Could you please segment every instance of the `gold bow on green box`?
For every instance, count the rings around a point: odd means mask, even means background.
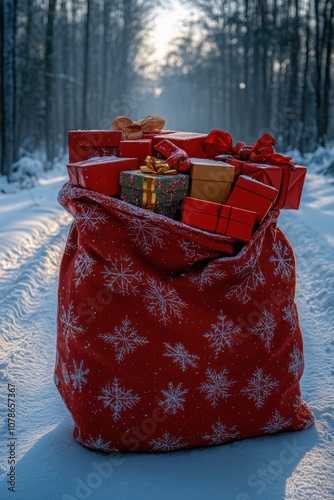
[[[152,156],[147,156],[145,160],[146,165],[139,168],[145,175],[143,179],[143,189],[142,208],[145,208],[154,211],[156,202],[156,198],[155,185],[156,176],[161,175],[176,175],[177,171],[173,169],[170,169],[168,164],[163,160],[159,160]]]
[[[157,159],[153,156],[147,156],[145,160],[146,165],[140,167],[141,171],[148,174],[155,175],[174,175],[178,172],[174,169],[170,169],[168,163],[164,160],[159,160]]]

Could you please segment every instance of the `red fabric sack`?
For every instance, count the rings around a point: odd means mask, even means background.
[[[303,370],[303,345],[295,300],[295,261],[291,246],[276,224],[278,211],[271,212],[246,246],[234,257],[227,256],[233,242],[230,237],[207,233],[151,212],[93,192],[73,187],[68,182],[60,192],[59,201],[74,217],[60,267],[57,352],[55,383],[75,422],[74,436],[84,446],[105,451],[167,451],[221,443],[263,434],[304,429],[313,423],[313,414],[302,400],[299,383]]]

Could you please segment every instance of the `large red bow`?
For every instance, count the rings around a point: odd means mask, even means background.
[[[209,158],[214,158],[219,155],[224,155],[231,156],[236,159],[244,160],[275,165],[292,167],[295,165],[290,157],[281,155],[274,152],[275,139],[269,134],[265,134],[252,146],[247,145],[242,142],[238,142],[234,147],[232,138],[230,134],[224,131],[216,130],[212,130],[208,135],[204,143],[204,150]]]

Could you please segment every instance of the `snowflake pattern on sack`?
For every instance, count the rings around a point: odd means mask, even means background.
[[[144,337],[137,335],[137,330],[132,327],[130,319],[126,315],[125,319],[122,320],[121,325],[115,327],[113,333],[106,333],[98,335],[108,344],[111,344],[114,349],[116,353],[116,359],[119,363],[124,360],[125,356],[135,351],[136,347],[142,346],[150,342]]]
[[[84,249],[82,252],[78,254],[74,262],[75,274],[76,277],[74,278],[75,286],[79,286],[85,278],[89,276],[92,273],[94,264],[97,262],[91,257],[88,254]]]
[[[228,319],[226,315],[223,314],[223,311],[220,312],[217,323],[211,325],[212,331],[208,332],[204,334],[204,338],[208,339],[210,346],[215,352],[216,359],[220,353],[224,351],[225,347],[231,349],[236,342],[241,332],[241,328],[235,325],[232,320]]]
[[[274,319],[274,316],[268,309],[264,308],[260,318],[257,324],[252,328],[250,330],[251,333],[257,335],[263,341],[268,352],[270,352],[271,346],[271,342],[274,336],[274,332],[276,327],[276,323]]]
[[[263,427],[261,429],[265,432],[270,434],[279,432],[291,425],[291,418],[289,419],[284,419],[281,415],[278,410],[275,410],[270,421]]]
[[[212,434],[207,434],[203,435],[203,439],[208,440],[210,445],[217,445],[235,438],[241,433],[236,430],[236,424],[229,429],[228,429],[226,424],[223,424],[219,417],[217,422],[211,426],[212,430]]]
[[[225,298],[231,298],[235,296],[239,301],[245,304],[251,299],[251,292],[255,291],[258,288],[259,284],[264,285],[265,283],[265,278],[258,261],[258,257],[260,250],[259,245],[255,250],[255,251],[250,257],[247,263],[243,265],[239,266],[234,266],[234,272],[237,276],[239,284],[231,287],[230,291],[226,293]]]
[[[89,436],[88,440],[82,443],[83,444],[91,448],[108,452],[114,451],[118,451],[118,449],[111,447],[111,441],[107,442],[103,441],[103,440],[100,434],[97,438],[93,438],[92,436]]]
[[[142,251],[145,255],[150,255],[155,247],[162,248],[164,247],[164,238],[168,233],[157,225],[155,221],[151,221],[143,219],[138,217],[129,219],[127,218],[124,219],[124,224],[128,231],[129,236],[134,246],[140,247]],[[149,215],[147,213],[147,218]]]
[[[70,379],[66,364],[63,362],[61,365],[62,379],[64,383],[64,384],[68,385],[70,383]]]
[[[189,241],[182,239],[182,240],[178,242],[179,246],[180,246],[184,253],[185,257],[189,258],[189,264],[191,264],[195,261],[203,259],[205,256],[205,254],[199,250],[199,245],[191,241]]]
[[[156,451],[171,451],[185,447],[189,444],[182,441],[182,437],[175,437],[170,435],[168,431],[165,431],[162,437],[160,438],[152,439],[150,442],[150,446],[151,444],[153,450]]]
[[[109,254],[108,259],[111,263],[104,267],[104,271],[103,273],[105,286],[113,292],[115,293],[119,293],[124,296],[133,294],[134,295],[138,294],[138,285],[142,279],[142,271],[134,271],[133,266],[133,260],[126,255],[117,256],[111,257]]]
[[[227,378],[228,372],[227,368],[220,372],[217,372],[209,367],[206,371],[207,381],[202,383],[198,389],[202,392],[206,392],[206,399],[210,401],[213,407],[217,406],[219,399],[224,399],[230,397],[231,395],[229,392],[230,388],[237,382]]]
[[[209,238],[208,234],[155,214],[126,204],[118,199],[101,195],[99,203],[97,193],[67,187],[64,205],[76,215],[84,204],[86,212],[96,207],[97,219],[90,224],[86,216],[77,221],[78,231],[74,228],[68,249],[63,257],[59,285],[58,332],[56,373],[59,391],[72,414],[75,424],[74,438],[91,448],[107,452],[135,450],[147,452],[170,451],[182,448],[215,445],[234,440],[286,429],[299,430],[313,423],[310,411],[302,404],[298,376],[301,369],[302,341],[297,314],[293,325],[295,272],[282,284],[282,275],[277,274],[278,261],[268,260],[276,256],[271,233],[275,233],[277,248],[287,247],[294,267],[293,251],[279,229],[273,230],[275,212],[271,212],[253,236],[252,241],[230,258],[225,238]],[[96,261],[87,277],[76,287],[75,260],[84,251]],[[284,290],[279,302],[270,308],[268,299],[275,290]],[[141,424],[148,439],[139,439],[135,446],[136,429],[140,430]],[[99,209],[106,216],[106,224],[98,215]],[[148,421],[160,416],[156,427]],[[134,218],[142,220],[137,234],[137,222],[133,224]],[[154,226],[158,229],[157,240],[154,233]]]
[[[180,320],[183,319],[183,309],[187,308],[187,304],[183,301],[174,288],[170,285],[166,285],[153,278],[149,277],[147,280],[147,286],[143,298],[147,310],[152,314],[159,317],[159,321],[165,325],[170,322],[173,317]]]
[[[131,408],[135,406],[139,402],[141,398],[137,395],[133,394],[132,389],[127,389],[121,385],[121,380],[116,377],[113,380],[112,385],[109,384],[102,389],[102,394],[98,396],[98,400],[102,400],[105,408],[108,407],[112,410],[113,421],[118,421],[121,417],[121,412]]]
[[[165,413],[171,413],[174,415],[180,410],[184,410],[184,404],[185,400],[184,395],[189,391],[186,389],[182,389],[182,383],[179,383],[175,388],[172,382],[169,382],[167,390],[162,389],[161,391],[165,399],[158,400],[158,404],[162,407]]]
[[[87,206],[81,202],[78,206],[79,212],[76,217],[77,224],[83,234],[86,234],[86,230],[97,231],[100,227],[100,226],[107,223],[108,219],[106,214],[95,206]]]
[[[296,411],[299,409],[302,403],[302,397],[298,395],[297,394],[294,398],[293,402],[293,406]]]
[[[78,389],[80,393],[81,393],[83,385],[87,383],[87,379],[86,375],[90,372],[90,369],[88,368],[84,370],[83,365],[84,364],[83,360],[81,360],[79,365],[74,359],[73,362],[73,372],[70,373],[70,378],[72,381],[73,387],[74,389]]]
[[[77,230],[75,221],[73,221],[70,228],[64,252],[64,254],[68,255],[74,252],[78,249],[77,243],[73,241],[72,242],[73,237],[73,233]]]
[[[79,320],[79,316],[74,316],[74,307],[73,302],[70,302],[67,311],[62,304],[62,311],[60,317],[60,322],[62,326],[64,337],[65,335],[66,347],[69,351],[68,340],[75,341],[77,334],[84,334],[84,328],[78,324]]]
[[[273,389],[277,387],[279,383],[276,379],[273,380],[270,375],[264,375],[262,368],[257,368],[252,377],[248,381],[248,385],[241,390],[241,393],[248,396],[248,399],[253,400],[257,409],[262,408],[264,404],[266,399],[272,394]]]
[[[277,241],[279,242],[273,244],[272,249],[275,252],[276,256],[274,255],[270,256],[269,261],[276,266],[274,270],[274,276],[280,276],[288,279],[291,278],[291,275],[294,268],[294,264],[293,259],[287,246],[283,246],[281,241]]]
[[[226,276],[226,272],[221,270],[219,264],[215,262],[208,264],[201,273],[192,274],[189,279],[197,288],[201,292],[207,287],[213,284],[215,280],[220,280]]]
[[[197,367],[197,360],[201,359],[196,354],[190,354],[181,343],[177,343],[174,347],[168,343],[164,343],[165,347],[166,347],[166,351],[163,356],[172,358],[174,363],[178,365],[180,369],[184,372],[186,371],[188,366],[195,368]]]
[[[294,346],[294,347],[293,351],[289,355],[291,360],[289,364],[289,372],[292,373],[295,379],[298,380],[301,376],[303,372],[304,366],[304,361],[303,354],[301,350],[299,350],[297,346]]]
[[[294,335],[297,330],[298,326],[298,320],[297,311],[294,303],[293,303],[286,305],[282,310],[283,316],[282,314],[282,319],[290,324],[290,335]]]

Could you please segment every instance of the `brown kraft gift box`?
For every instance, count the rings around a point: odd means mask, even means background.
[[[222,204],[225,203],[230,193],[232,184],[234,177],[234,167],[226,163],[207,159],[195,158],[190,158],[190,160],[193,165],[190,172],[190,177],[191,181],[190,188],[190,197]]]

